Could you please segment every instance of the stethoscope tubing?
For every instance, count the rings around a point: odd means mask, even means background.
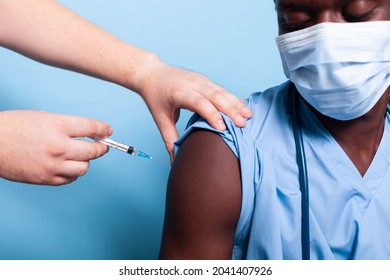
[[[292,124],[295,143],[296,149],[296,157],[299,173],[299,181],[301,196],[301,237],[302,259],[305,260],[310,260],[310,237],[309,208],[309,194],[308,175],[307,170],[306,157],[303,140],[302,131],[302,125],[299,112],[300,112],[300,101],[299,94],[296,89],[294,84],[291,83],[289,91],[289,95],[291,99],[292,111]]]

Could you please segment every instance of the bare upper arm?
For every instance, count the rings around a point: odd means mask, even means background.
[[[168,182],[167,200],[163,236],[161,247],[160,258],[165,259],[231,259],[235,228],[239,217],[241,206],[241,181],[238,160],[220,136],[210,131],[196,130],[187,137],[177,154],[174,161]]]

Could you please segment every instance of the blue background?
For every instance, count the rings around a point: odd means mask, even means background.
[[[0,259],[157,259],[164,215],[166,181],[169,173],[169,167],[153,161],[132,157],[112,149],[106,156],[92,162],[88,173],[70,185],[59,187],[46,187],[15,183],[0,179]],[[266,89],[285,80],[274,39],[277,34],[276,17],[272,1],[254,0],[236,1],[214,0],[190,0],[94,1],[62,0],[61,3],[126,41],[156,53],[167,63],[200,72],[241,98],[247,96],[252,92]],[[139,96],[119,86],[82,75],[41,64],[0,47],[0,110],[31,109],[96,118],[110,123],[114,129],[113,139],[136,146],[155,157],[168,162],[169,159],[159,133],[145,105]],[[192,112],[182,111],[178,125],[179,133],[183,130]]]

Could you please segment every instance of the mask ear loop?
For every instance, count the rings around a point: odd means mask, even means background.
[[[296,150],[297,163],[299,171],[299,180],[301,195],[301,236],[302,258],[304,260],[310,260],[310,235],[309,212],[309,191],[307,170],[306,159],[303,141],[302,136],[302,125],[299,113],[300,111],[300,97],[295,85],[291,83],[289,91],[289,96],[292,112],[292,124]]]

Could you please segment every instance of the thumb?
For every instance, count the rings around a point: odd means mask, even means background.
[[[175,125],[174,121],[168,117],[162,117],[164,118],[160,118],[156,123],[158,127],[166,147],[168,154],[169,152],[170,160],[171,164],[174,158],[174,143],[178,138],[178,132]]]

